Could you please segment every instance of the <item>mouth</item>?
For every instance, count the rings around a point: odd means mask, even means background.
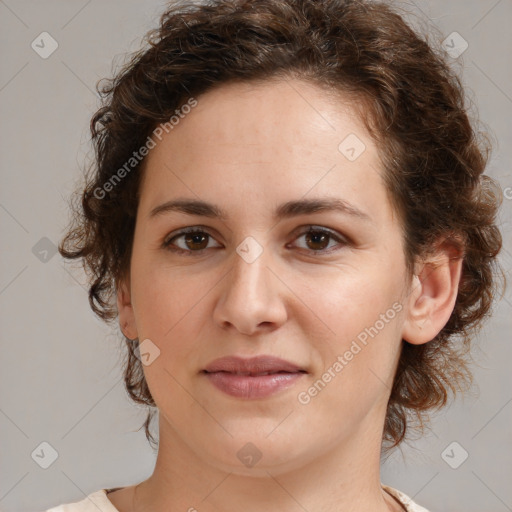
[[[295,364],[272,356],[261,356],[248,359],[237,357],[227,357],[215,360],[201,371],[215,387],[226,394],[236,398],[253,399],[266,398],[294,385],[307,371]]]

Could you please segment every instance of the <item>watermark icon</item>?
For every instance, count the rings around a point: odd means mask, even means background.
[[[357,335],[356,339],[353,340],[349,349],[345,351],[343,355],[338,355],[336,361],[330,366],[326,370],[319,379],[306,390],[300,392],[297,396],[299,403],[303,405],[309,404],[312,398],[316,397],[354,358],[368,343],[370,337],[373,339],[403,308],[402,303],[396,302],[384,313],[380,314],[379,319],[370,327],[366,328]]]
[[[49,468],[57,459],[59,455],[56,449],[51,445],[45,441],[39,444],[33,451],[31,454],[32,459],[43,469]]]
[[[58,248],[50,239],[46,237],[42,237],[32,248],[32,252],[42,263],[46,263],[52,259],[57,252]]]
[[[176,115],[172,115],[168,121],[160,124],[153,130],[152,135],[148,136],[145,143],[138,150],[133,152],[131,157],[100,187],[95,188],[93,194],[96,199],[104,199],[108,192],[112,191],[118,183],[130,173],[157,144],[153,137],[161,141],[164,132],[169,133],[198,103],[195,98],[190,98],[181,108],[174,111]]]
[[[469,454],[458,442],[454,441],[445,448],[441,454],[441,458],[453,469],[457,469],[468,459]]]
[[[355,134],[351,133],[339,144],[338,149],[349,161],[353,162],[365,151],[366,147],[362,140],[358,137]]]
[[[58,42],[47,32],[45,31],[40,34],[33,40],[31,44],[31,48],[43,59],[47,59],[56,51],[58,47]]]
[[[240,461],[247,467],[252,468],[262,457],[262,453],[252,442],[248,442],[237,452],[237,456]]]
[[[466,51],[469,46],[468,42],[457,32],[454,31],[449,35],[442,41],[442,46],[447,53],[454,59],[458,58],[461,55]]]
[[[510,186],[508,187],[506,187],[503,192],[505,199],[510,200],[512,199],[512,187]]]
[[[144,366],[148,366],[152,364],[160,355],[160,350],[156,344],[149,339],[146,339],[134,348],[134,352],[137,358],[141,361]]]
[[[255,261],[259,257],[263,251],[262,247],[252,236],[248,236],[237,246],[236,251],[247,263],[251,263]]]

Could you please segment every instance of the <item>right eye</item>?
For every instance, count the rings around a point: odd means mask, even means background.
[[[213,240],[213,237],[204,230],[205,229],[195,227],[197,228],[187,228],[180,231],[164,241],[162,245],[166,250],[189,256],[202,254],[204,250],[212,247],[208,247],[208,243],[209,239]],[[181,241],[178,243],[175,241]]]

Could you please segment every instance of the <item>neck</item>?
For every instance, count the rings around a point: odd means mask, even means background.
[[[154,512],[173,510],[208,512],[244,510],[248,512],[262,512],[271,509],[286,512],[295,512],[301,509],[310,512],[360,512],[367,509],[376,512],[388,512],[392,510],[403,510],[394,499],[381,489],[380,474],[381,429],[375,429],[374,417],[367,417],[367,425],[363,425],[352,438],[343,440],[335,446],[326,447],[325,453],[308,462],[295,461],[295,467],[280,465],[259,468],[258,476],[246,475],[213,466],[182,442],[168,422],[160,414],[160,438],[158,455],[153,475],[135,487],[133,506],[134,511],[150,510]]]

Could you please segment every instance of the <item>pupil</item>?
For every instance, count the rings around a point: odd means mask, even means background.
[[[328,237],[329,236],[323,233],[317,233],[316,235],[309,233],[308,234],[308,241],[309,241],[313,240],[313,244],[317,244],[320,243],[321,247],[318,249],[324,249],[327,245],[327,243],[322,243],[327,241]]]
[[[204,234],[190,234],[186,237],[186,241],[188,245],[189,243],[193,244],[200,244],[202,239],[203,243],[206,238]],[[198,239],[200,239],[200,241],[195,241]]]

